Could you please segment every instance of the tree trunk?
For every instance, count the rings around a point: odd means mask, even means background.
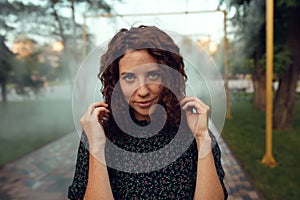
[[[52,13],[58,25],[59,34],[62,40],[63,46],[64,47],[63,52],[63,57],[69,57],[67,50],[69,49],[67,45],[68,45],[64,30],[63,24],[61,19],[60,18],[56,9],[55,8],[55,3],[58,3],[55,1],[51,1],[51,7],[53,11]],[[72,71],[71,67],[75,65],[69,61],[68,62],[64,62],[61,67],[65,67],[66,68],[67,78],[69,82],[71,90],[73,89],[73,82]],[[72,1],[72,7],[71,5],[72,11],[73,13],[74,11],[74,1]],[[60,58],[61,60],[61,57]]]
[[[273,127],[274,129],[281,130],[286,130],[292,128],[294,117],[295,98],[296,94],[295,92],[297,84],[297,68],[296,68],[292,66],[283,74],[284,75],[280,78],[278,91],[277,91],[274,103]]]
[[[64,51],[66,48],[66,40],[65,38],[63,25],[61,20],[58,14],[56,9],[55,8],[55,2],[51,1],[51,7],[53,11],[52,13],[58,25],[59,33],[60,36],[62,40],[62,42],[64,46]]]
[[[74,0],[72,0],[71,3],[72,17],[72,21],[73,25],[72,30],[73,28],[73,39],[76,40],[76,27],[75,12],[75,4]]]
[[[253,75],[254,97],[254,109],[257,110],[261,111],[265,111],[266,105],[266,79],[265,72],[262,67],[262,66],[259,65],[255,67]]]
[[[76,27],[75,10],[75,0],[72,0],[71,3],[72,17],[72,21],[73,37],[72,35],[73,41],[72,51],[73,55],[73,62],[74,62],[72,66],[75,67],[73,66],[77,66],[81,63],[78,62],[80,62],[78,57],[77,44],[77,38]],[[71,68],[71,73],[72,81],[75,73],[73,68]]]
[[[3,109],[6,110],[7,106],[7,94],[6,83],[5,81],[0,83],[1,85],[1,94]]]
[[[300,13],[300,6],[288,9],[287,27],[286,44],[288,48],[291,52],[293,61],[292,65],[280,76],[279,87],[274,101],[273,128],[279,130],[284,130],[292,128],[294,119],[295,111],[295,102],[296,92],[298,77],[300,62],[299,51],[300,53],[300,26],[298,25],[300,18],[299,11]]]

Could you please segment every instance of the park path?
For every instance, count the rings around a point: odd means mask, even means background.
[[[41,199],[46,200],[54,200],[67,199],[66,194],[73,177],[79,138],[76,133],[70,133],[64,137],[45,146],[13,162],[3,166],[0,170],[0,200],[37,200]],[[222,163],[226,174],[225,177],[225,182],[229,195],[229,200],[246,200],[263,199],[261,195],[254,186],[251,180],[244,172],[241,167],[224,141],[220,138],[219,143],[222,153]]]

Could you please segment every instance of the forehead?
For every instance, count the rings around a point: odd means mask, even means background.
[[[149,54],[147,50],[133,50],[131,51],[127,51],[121,59],[120,58],[119,65],[119,69],[120,73],[124,72],[133,71],[139,69],[149,69],[158,68],[157,64],[153,65],[153,63],[157,63],[157,60]]]

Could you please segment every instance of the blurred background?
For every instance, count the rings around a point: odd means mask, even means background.
[[[266,1],[257,0],[105,0],[0,0],[0,90],[1,94],[0,117],[0,169],[34,151],[73,132],[75,128],[72,115],[72,91],[76,73],[83,60],[92,49],[111,38],[121,28],[142,25],[154,25],[160,28],[174,31],[187,36],[207,51],[216,64],[224,79],[227,92],[227,116],[222,135],[225,141],[249,177],[265,199],[300,199],[299,147],[300,137],[300,84],[299,80],[300,52],[300,0],[274,0],[274,27],[273,114],[273,153],[276,163],[271,168],[260,161],[265,153],[266,82]]]

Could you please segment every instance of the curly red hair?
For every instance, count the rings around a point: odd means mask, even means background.
[[[172,68],[172,70],[162,69],[163,73],[163,84],[164,88],[162,92],[163,96],[160,103],[166,110],[167,116],[167,123],[180,123],[181,117],[179,101],[185,96],[185,82],[187,78],[184,68],[183,58],[180,54],[179,47],[176,45],[171,37],[163,31],[154,26],[145,26],[144,25],[137,27],[133,27],[130,29],[121,29],[111,40],[108,45],[107,51],[102,55],[100,72],[98,76],[102,83],[102,87],[101,91],[104,97],[105,101],[109,106],[114,102],[120,109],[128,108],[128,104],[125,100],[125,98],[113,99],[112,98],[113,91],[122,94],[118,83],[119,79],[119,61],[128,50],[137,50],[146,49],[150,55],[156,59],[158,64],[161,64]],[[179,73],[172,73],[172,71],[175,71]],[[121,114],[122,110],[120,110]]]

